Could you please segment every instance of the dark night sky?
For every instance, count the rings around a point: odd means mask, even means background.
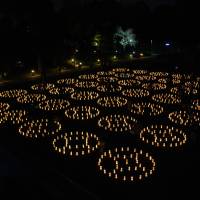
[[[173,4],[172,5],[176,3],[176,0],[117,0],[115,1],[120,1],[125,4],[135,3],[139,1],[142,1],[148,4],[151,8],[155,8],[157,6],[161,4],[171,4],[169,5]],[[52,0],[54,3],[56,9],[58,9],[62,8],[62,4],[65,0]],[[93,0],[67,0],[68,1],[74,2],[76,1],[77,3],[80,2],[89,2]]]

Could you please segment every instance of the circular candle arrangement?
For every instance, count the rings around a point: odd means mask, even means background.
[[[111,71],[101,71],[97,72],[97,75],[102,76],[111,76],[115,75],[115,72]]]
[[[131,97],[139,98],[149,96],[149,91],[142,89],[127,89],[123,91],[122,92],[122,93],[124,96]]]
[[[159,81],[157,82],[161,83],[165,83],[166,84],[168,80],[167,78],[162,78],[157,80]]]
[[[183,90],[186,95],[194,95],[198,94],[198,90],[194,88],[190,87],[187,87],[183,86]]]
[[[186,143],[187,137],[185,133],[183,131],[176,128],[164,125],[152,125],[149,127],[147,127],[143,129],[140,133],[140,139],[144,142],[148,144],[150,144],[157,147],[166,148],[176,148],[181,146]]]
[[[75,83],[75,87],[80,88],[94,88],[98,86],[98,83],[93,81],[80,81]]]
[[[5,98],[14,98],[19,97],[28,93],[27,92],[26,90],[18,89],[12,89],[14,90],[1,91],[0,93],[0,97]]]
[[[98,78],[97,80],[98,82],[109,83],[114,83],[118,81],[118,78],[117,77],[107,76],[103,77],[105,76]]]
[[[20,126],[19,130],[19,134],[25,136],[25,137],[34,138],[40,138],[45,137],[51,135],[53,135],[57,133],[61,130],[61,124],[57,121],[52,122],[52,123],[47,119],[42,119],[38,120],[34,120],[26,122]]]
[[[142,88],[145,89],[151,89],[151,83],[144,83],[143,85],[142,83]]]
[[[77,100],[85,100],[83,101],[88,100],[93,100],[98,98],[99,96],[99,94],[97,92],[93,91],[79,91],[75,92],[71,94],[71,98]]]
[[[180,93],[180,89],[177,87],[172,87],[170,90],[171,93],[175,94],[179,94]]]
[[[159,77],[160,76],[165,77],[169,75],[167,72],[150,72],[149,74],[152,76],[158,76]]]
[[[181,79],[172,79],[172,84],[176,85],[174,84],[180,84],[181,83]]]
[[[132,104],[131,108],[131,112],[135,114],[144,115],[146,114],[150,116],[156,116],[162,114],[164,109],[163,108],[163,107],[157,104],[147,103],[134,103],[136,104]]]
[[[196,113],[192,112],[191,114],[186,111],[177,111],[170,113],[168,117],[170,120],[171,121],[174,123],[181,125],[185,125],[185,126],[194,124],[195,123],[199,123],[200,125],[200,118],[198,114],[199,113]]]
[[[10,107],[11,106],[7,103],[0,102],[0,112],[3,112],[9,109]]]
[[[132,78],[136,75],[129,73],[118,73],[114,75],[119,78],[128,78],[126,79],[131,78]]]
[[[157,90],[163,90],[167,88],[167,85],[163,83],[153,83],[152,85],[152,89]]]
[[[84,75],[79,75],[78,79],[79,77],[79,79],[90,80],[97,79],[98,77],[98,75],[94,74],[82,74]]]
[[[200,111],[200,99],[196,99],[192,101],[192,105],[191,108],[195,110]]]
[[[17,98],[17,101],[20,103],[26,104],[31,103],[40,102],[45,100],[46,98],[46,96],[42,94],[28,94]]]
[[[55,87],[55,85],[50,83],[38,83],[40,84],[36,84],[32,86],[31,85],[31,89],[37,91],[35,90],[39,91],[43,91],[48,90]]]
[[[181,100],[179,96],[172,94],[164,93],[166,94],[157,94],[152,96],[152,100],[156,101],[154,102],[169,104],[177,104],[181,103]]]
[[[97,87],[97,90],[101,92],[109,92],[111,93],[114,92],[112,93],[119,92],[122,90],[122,87],[118,85],[101,85]]]
[[[65,78],[67,79],[63,79],[57,80],[57,84],[64,85],[72,85],[78,82],[78,80],[73,78]]]
[[[126,105],[127,104],[127,100],[125,98],[121,97],[113,96],[115,97],[111,97],[107,96],[109,97],[103,97],[99,99],[98,99],[97,103],[102,106],[105,107],[121,107]]]
[[[69,94],[74,92],[74,89],[71,87],[64,87],[58,88],[56,87],[49,90],[49,92],[50,94],[55,95],[60,95]]]
[[[82,156],[90,154],[96,150],[100,147],[101,143],[98,137],[94,134],[86,132],[82,132],[76,131],[77,132],[72,132],[66,133],[62,135],[58,135],[53,141],[53,146],[56,151],[64,155],[77,157],[78,156]]]
[[[118,72],[122,73],[129,72],[131,70],[127,68],[115,68],[111,70],[114,72]]]
[[[182,79],[183,75],[179,74],[172,74],[172,78],[175,79],[180,79],[178,80]]]
[[[113,178],[114,180],[132,182],[142,181],[152,175],[155,170],[156,166],[156,163],[153,157],[149,154],[135,148],[130,150],[130,148],[128,147],[120,147],[122,148],[117,148],[105,151],[101,154],[98,160],[98,167],[99,169],[102,173],[110,178]]]
[[[132,72],[135,74],[141,75],[146,74],[147,74],[148,71],[146,70],[133,70]]]
[[[18,124],[22,123],[27,120],[27,112],[24,110],[13,110],[9,111],[6,111],[2,113],[0,113],[0,121],[1,121],[0,123],[7,122],[5,121],[9,121],[13,124]]]
[[[100,118],[98,122],[98,126],[105,129],[106,131],[108,130],[114,132],[125,132],[133,130],[137,124],[137,120],[132,117],[124,115],[118,115],[114,114],[116,115],[110,115]]]
[[[138,86],[140,83],[141,82],[136,80],[130,79],[126,79],[128,80],[122,80],[118,81],[118,84],[122,86],[132,87],[133,86]]]
[[[92,119],[98,116],[100,112],[97,108],[89,106],[76,106],[78,107],[73,107],[66,110],[65,113],[66,117],[70,119],[77,120],[87,120]]]
[[[141,81],[149,81],[156,80],[156,77],[154,76],[147,75],[143,75],[141,76],[136,76],[135,79]]]
[[[68,101],[64,99],[49,99],[51,100],[46,100],[41,102],[40,104],[39,102],[39,108],[46,111],[54,111],[66,109],[70,104],[69,101]]]

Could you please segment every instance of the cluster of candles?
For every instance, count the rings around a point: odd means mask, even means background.
[[[63,95],[67,94],[72,93],[74,92],[74,88],[70,87],[62,87],[60,88],[57,87],[50,89],[48,92],[53,95]]]
[[[7,110],[7,111],[0,113],[0,124],[3,123],[7,122],[5,121],[10,121],[11,123],[15,125],[15,124],[19,124],[25,122],[23,121],[27,121],[27,112],[24,110]]]
[[[162,78],[157,80],[159,81],[157,82],[161,83],[165,83],[166,84],[168,80],[167,78]]]
[[[122,93],[124,96],[131,97],[139,98],[149,96],[149,91],[144,89],[125,89],[127,90],[123,90]]]
[[[195,123],[200,123],[200,115],[199,117],[198,113],[192,112],[191,114],[186,111],[175,111],[171,113],[168,116],[169,119],[174,123],[181,125],[185,125],[185,126],[194,124]]]
[[[3,112],[9,109],[10,107],[11,106],[7,103],[0,102],[0,112]]]
[[[180,84],[181,83],[181,79],[172,79],[172,84],[176,85],[174,84]]]
[[[172,74],[172,78],[175,79],[180,79],[178,80],[182,79],[183,75],[179,74]]]
[[[61,124],[57,121],[50,122],[48,119],[38,119],[36,120],[28,121],[22,124],[19,128],[19,134],[29,138],[42,138],[47,136],[51,136],[60,132],[61,128]]]
[[[198,94],[198,90],[194,88],[190,87],[187,87],[183,86],[183,90],[185,94],[190,95],[194,95]]]
[[[71,94],[71,98],[77,100],[85,100],[83,101],[88,100],[94,100],[98,98],[99,96],[99,94],[97,92],[93,91],[77,91]]]
[[[169,75],[169,73],[165,72],[150,72],[149,74],[152,76],[158,76],[156,77],[162,76],[160,77],[165,77]]]
[[[69,101],[68,101],[64,99],[49,99],[44,101],[43,101],[39,103],[39,108],[46,111],[54,111],[66,109],[70,104]]]
[[[97,75],[102,76],[111,76],[115,75],[115,72],[111,71],[101,71],[97,72]]]
[[[96,117],[100,114],[100,112],[97,108],[90,106],[75,106],[77,107],[68,108],[65,112],[66,117],[73,120],[87,120],[92,119]]]
[[[75,87],[80,88],[94,88],[98,86],[98,82],[92,81],[79,81],[75,83]]]
[[[147,75],[143,75],[141,76],[136,76],[135,79],[141,81],[151,81],[156,80],[156,77],[154,76]]]
[[[200,111],[200,99],[196,99],[192,101],[192,105],[191,108],[195,110]]]
[[[131,112],[135,114],[142,115],[148,114],[150,116],[156,116],[162,114],[164,109],[163,108],[163,107],[157,104],[149,103],[145,103],[141,102],[143,103],[135,103],[131,105]]]
[[[77,132],[73,132],[65,133],[61,135],[57,135],[56,138],[53,139],[53,146],[55,150],[56,151],[64,155],[76,157],[78,156],[82,156],[90,154],[99,148],[101,145],[100,139],[95,134],[81,131],[75,131]]]
[[[50,83],[40,83],[38,84],[32,85],[31,88],[33,90],[41,91],[48,90],[55,87],[55,85]]]
[[[132,72],[135,74],[140,75],[147,74],[149,72],[146,70],[133,70]]]
[[[133,79],[125,79],[127,80],[122,80],[118,81],[118,84],[122,86],[126,86],[129,87],[134,86],[138,86],[140,83],[141,82]]]
[[[109,92],[111,93],[114,92],[112,93],[119,92],[122,90],[122,87],[118,85],[101,85],[97,87],[97,90],[101,92]]]
[[[136,75],[135,74],[129,73],[119,73],[115,74],[116,77],[121,78],[132,78]]]
[[[28,95],[24,95],[17,98],[17,101],[20,103],[26,104],[31,103],[40,102],[45,100],[46,98],[46,96],[42,94],[26,94]]]
[[[94,74],[82,74],[81,76],[80,74],[78,78],[81,79],[88,80],[97,79],[98,77],[98,75]]]
[[[173,104],[177,104],[181,103],[181,100],[179,96],[173,94],[163,93],[161,94],[156,94],[152,96],[152,100],[154,100],[156,102],[160,103]]]
[[[183,131],[176,128],[164,125],[152,125],[149,127],[147,127],[143,129],[140,133],[140,139],[144,142],[151,145],[162,148],[176,148],[181,146],[186,143],[187,137],[185,133]]]
[[[127,100],[125,98],[116,96],[106,96],[108,97],[103,97],[98,99],[97,103],[102,106],[105,107],[114,107],[112,108],[117,107],[121,107],[126,105],[127,104]]]
[[[14,98],[25,95],[26,93],[27,95],[27,91],[22,89],[14,89],[12,90],[1,91],[0,93],[0,97],[5,98]]]
[[[143,150],[139,150],[135,148],[133,149],[128,148],[130,147],[124,147],[118,148],[120,147],[116,148],[115,148],[104,151],[100,156],[97,163],[98,167],[99,170],[105,175],[112,179],[117,181],[134,182],[141,181],[147,178],[152,175],[156,168],[156,164],[155,160],[149,153],[145,153]]]
[[[167,88],[167,85],[163,83],[153,83],[152,85],[152,89],[157,90],[163,90]]]
[[[179,94],[180,93],[180,89],[177,87],[172,87],[170,90],[171,93],[175,94]]]
[[[113,68],[112,70],[113,72],[122,73],[129,72],[131,70],[127,68]]]
[[[98,124],[99,127],[103,128],[107,131],[108,130],[112,132],[125,132],[133,130],[133,129],[136,125],[137,124],[137,120],[132,117],[125,115],[119,115],[114,114],[116,115],[108,115],[99,119]]]
[[[72,85],[78,82],[78,80],[73,78],[67,78],[65,79],[61,79],[57,80],[57,84],[62,85]]]
[[[100,77],[96,80],[99,82],[108,83],[113,83],[118,81],[118,78],[117,77],[107,76],[102,76],[104,77]]]

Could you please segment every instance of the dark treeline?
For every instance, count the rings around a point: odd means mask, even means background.
[[[148,40],[153,39],[154,41],[171,40],[176,41],[180,46],[194,48],[198,47],[199,41],[199,34],[198,21],[199,17],[198,6],[196,2],[177,0],[175,5],[160,5],[153,10],[144,2],[140,1],[130,5],[122,4],[118,1],[110,0],[104,0],[98,1],[92,0],[87,3],[78,3],[78,1],[63,1],[63,4],[58,11],[51,0],[5,0],[0,2],[0,50],[1,48],[0,61],[1,71],[9,66],[15,66],[17,60],[21,59],[25,63],[30,66],[41,64],[47,66],[61,64],[66,55],[71,53],[76,48],[82,48],[87,52],[91,43],[90,42],[95,33],[100,32],[107,37],[107,41],[112,40],[112,35],[118,25],[124,28],[133,28],[138,38],[142,40]]]

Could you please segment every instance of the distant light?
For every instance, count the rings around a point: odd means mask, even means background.
[[[31,73],[35,73],[35,70],[33,69],[32,68]]]
[[[93,53],[96,53],[96,50],[94,50]]]
[[[76,64],[75,67],[79,67],[79,64]]]
[[[118,53],[117,49],[115,52]]]
[[[115,59],[117,59],[117,56],[115,55],[112,57]]]
[[[165,45],[165,46],[169,47],[167,46],[171,46],[172,45],[168,42],[166,42]]]
[[[137,52],[134,51],[131,53],[135,54]]]
[[[97,58],[97,62],[100,62],[102,60],[98,59]]]
[[[132,58],[133,58],[133,54],[129,54],[129,57]]]
[[[78,64],[82,65],[82,62],[81,62]]]
[[[142,53],[140,53],[140,56],[143,57],[145,55]]]
[[[75,52],[79,52],[78,48],[77,50],[76,48]]]
[[[72,59],[70,60],[73,62],[76,60]]]

